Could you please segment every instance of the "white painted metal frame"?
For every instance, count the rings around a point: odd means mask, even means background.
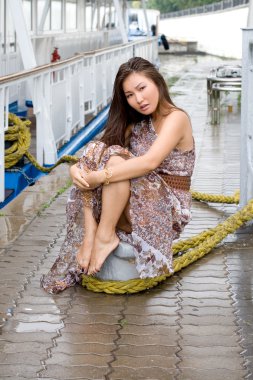
[[[36,134],[37,160],[42,164],[54,164],[57,159],[57,149],[65,142],[69,141],[72,135],[85,124],[85,115],[93,116],[108,104],[111,98],[114,79],[120,65],[136,54],[153,62],[157,59],[157,40],[153,38],[148,38],[143,40],[96,51],[92,53],[84,53],[70,59],[19,73],[0,78],[0,202],[4,201],[4,132],[8,127],[8,106],[10,102],[10,93],[19,87],[28,86],[31,90],[33,105],[33,111],[36,117]]]
[[[116,9],[117,17],[118,15],[119,26],[122,38],[123,43],[127,43],[128,41],[127,33],[126,32],[126,28],[124,24],[123,14],[122,12],[122,8],[120,3],[119,0],[113,0],[115,9]]]
[[[12,19],[16,33],[19,46],[20,52],[25,69],[30,69],[36,66],[36,61],[31,41],[27,28],[24,16],[22,5],[22,0],[11,0],[7,2],[12,16]]]
[[[242,87],[241,110],[241,147],[240,170],[240,206],[246,205],[249,200],[253,198],[253,109],[252,105],[253,103],[253,28],[243,29],[243,38],[242,61]]]

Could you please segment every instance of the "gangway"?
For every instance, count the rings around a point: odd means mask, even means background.
[[[5,198],[4,132],[8,130],[8,116],[10,105],[17,103],[22,105],[29,104],[36,119],[36,158],[40,165],[53,165],[62,154],[68,151],[67,144],[74,146],[73,139],[76,134],[80,143],[80,134],[89,120],[102,112],[108,105],[111,98],[113,82],[119,65],[134,56],[140,56],[155,63],[157,59],[158,49],[156,37],[145,37],[131,42],[127,41],[126,25],[127,1],[112,0],[94,2],[86,1],[87,8],[81,8],[76,20],[76,25],[81,25],[80,36],[85,36],[87,27],[87,35],[93,38],[95,33],[100,42],[101,32],[104,38],[104,47],[76,53],[69,56],[71,49],[69,45],[71,38],[64,16],[67,12],[67,5],[80,5],[80,2],[60,1],[62,8],[63,25],[59,31],[67,42],[67,49],[63,55],[62,60],[54,63],[48,62],[38,65],[42,58],[38,49],[43,39],[45,44],[54,37],[59,43],[60,39],[55,30],[46,30],[49,16],[52,24],[52,2],[46,1],[43,7],[40,21],[34,19],[36,30],[30,29],[24,14],[21,0],[0,1],[0,14],[9,7],[12,20],[13,30],[16,31],[8,41],[8,33],[11,16],[5,17],[5,49],[18,48],[12,55],[15,63],[13,66],[1,65],[0,78],[0,208]],[[89,11],[92,17],[89,25],[82,24],[81,19],[89,20],[84,13]],[[119,44],[109,43],[109,37],[117,35]],[[6,51],[0,57],[0,62],[10,58]],[[73,44],[77,44],[77,29],[73,34]],[[33,4],[38,7],[39,1],[29,2],[32,14]],[[35,40],[34,32],[37,32],[37,40]],[[17,53],[18,49],[20,54],[19,59]]]

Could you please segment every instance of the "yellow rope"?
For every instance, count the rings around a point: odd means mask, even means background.
[[[218,195],[210,194],[203,193],[195,191],[192,190],[191,192],[193,199],[206,202],[217,203],[225,203],[230,204],[239,203],[239,197],[240,199],[239,191],[236,191],[233,196]]]
[[[74,163],[78,161],[78,157],[74,156],[66,155],[64,156],[53,165],[49,167],[44,167],[39,164],[33,155],[31,155],[28,151],[31,141],[31,136],[30,131],[28,127],[31,123],[27,120],[23,121],[18,117],[15,114],[9,113],[8,119],[9,123],[9,127],[5,134],[5,141],[10,141],[13,143],[9,148],[5,149],[5,169],[8,169],[12,167],[17,164],[20,159],[25,155],[31,163],[39,170],[46,173],[51,172],[55,167],[64,162]]]
[[[173,247],[174,252],[179,252],[182,248],[187,250],[187,252],[180,256],[174,259],[174,273],[180,270],[199,259],[208,253],[229,234],[235,231],[246,222],[253,218],[253,199],[246,206],[228,218],[223,222],[219,224],[214,228],[203,232],[195,237],[175,244]],[[141,279],[134,279],[126,281],[104,281],[85,275],[82,278],[82,285],[89,290],[96,292],[104,292],[110,294],[115,294],[136,293],[153,287],[173,274],[169,273],[155,278]],[[192,241],[192,248],[191,249],[191,243]]]

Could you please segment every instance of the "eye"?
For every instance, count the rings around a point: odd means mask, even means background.
[[[129,99],[132,95],[133,94],[128,94],[127,96],[126,94],[126,99]]]
[[[146,86],[142,86],[142,88],[141,86],[139,90],[142,91],[146,88]]]

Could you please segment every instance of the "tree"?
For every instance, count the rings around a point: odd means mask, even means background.
[[[158,9],[162,13],[172,12],[174,11],[191,8],[197,7],[202,5],[209,4],[216,2],[218,1],[216,0],[148,0],[147,4],[147,8]]]

